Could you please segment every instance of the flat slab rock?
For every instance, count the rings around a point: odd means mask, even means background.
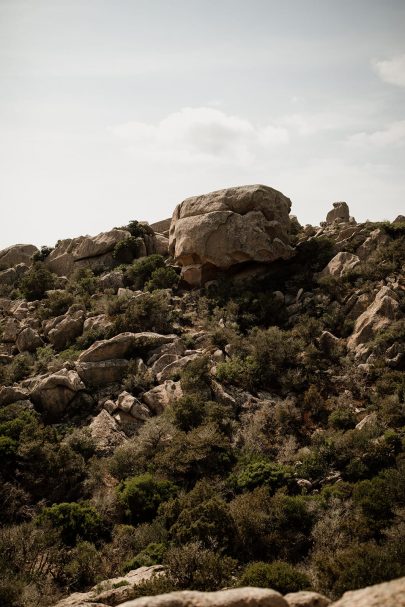
[[[213,592],[181,591],[150,597],[143,597],[123,604],[119,607],[288,607],[288,604],[281,594],[273,590],[259,588],[247,587],[243,588],[224,590]]]

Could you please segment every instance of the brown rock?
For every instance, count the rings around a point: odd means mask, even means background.
[[[349,222],[350,217],[350,213],[349,208],[346,202],[334,202],[332,210],[328,212],[326,219],[326,224],[331,224],[335,222],[338,223],[345,223]]]
[[[0,389],[0,406],[6,406],[20,400],[27,400],[29,396],[28,392],[26,389],[16,386],[2,386]]]
[[[384,245],[391,240],[389,236],[382,229],[377,229],[372,231],[366,240],[357,248],[356,253],[358,257],[362,260],[366,260],[371,254],[381,246]]]
[[[116,421],[104,408],[92,421],[89,426],[90,433],[96,445],[96,449],[99,454],[106,455],[112,454],[117,447],[127,440],[124,433],[120,430]]]
[[[81,362],[76,363],[76,369],[78,374],[85,384],[94,387],[106,385],[121,381],[128,371],[129,367],[129,362],[126,360],[114,359],[113,359],[94,362]]]
[[[67,347],[74,339],[82,334],[84,321],[84,312],[80,310],[72,314],[67,314],[58,318],[60,319],[56,326],[49,331],[48,336],[49,340],[55,348],[57,350],[61,350]]]
[[[210,269],[226,269],[241,262],[252,261],[268,263],[280,258],[288,259],[294,251],[289,244],[288,232],[290,223],[289,216],[291,201],[277,190],[261,185],[254,185],[226,189],[187,199],[177,206],[174,212],[170,228],[169,247],[170,253],[182,268],[182,277],[191,284],[200,284],[210,278]]]
[[[162,335],[151,332],[134,333],[126,332],[117,335],[110,339],[97,341],[79,356],[79,362],[95,362],[113,359],[119,359],[129,357],[136,353],[149,350],[165,343],[169,343],[176,338],[172,335]]]
[[[0,267],[10,268],[19,264],[23,263],[31,266],[33,262],[32,259],[33,254],[39,250],[36,246],[29,244],[17,244],[9,247],[0,251]]]
[[[165,408],[170,405],[183,395],[180,382],[175,382],[171,380],[166,380],[165,382],[143,394],[142,399],[155,414],[161,414]]]
[[[331,600],[324,596],[318,593],[309,591],[302,591],[294,593],[290,593],[284,596],[284,598],[287,602],[290,607],[326,607],[331,604]]]
[[[37,404],[54,418],[56,418],[63,414],[78,392],[85,390],[85,386],[75,370],[62,369],[56,373],[47,376],[32,380],[33,385],[30,392],[30,396],[35,404]]]
[[[394,293],[390,288],[385,286],[380,289],[373,302],[360,317],[356,321],[353,333],[348,340],[347,345],[350,350],[356,350],[359,346],[368,342],[380,331],[388,326],[390,322],[396,319],[399,311],[399,304]]]
[[[39,335],[35,330],[30,327],[25,327],[18,335],[16,341],[16,345],[20,353],[23,352],[33,352],[39,347],[43,345],[43,342]]]
[[[21,330],[21,326],[19,321],[14,318],[7,318],[4,324],[3,328],[2,337],[2,341],[8,343],[15,343],[18,335]]]
[[[346,592],[341,599],[333,603],[331,607],[405,607],[405,576],[398,579],[358,590]]]
[[[358,256],[348,252],[340,252],[334,257],[320,273],[320,276],[328,276],[341,277],[356,267],[360,263],[360,259]]]
[[[282,596],[276,591],[269,589],[249,587],[216,591],[216,592],[181,591],[150,597],[142,597],[126,603],[119,607],[288,607],[288,604]]]

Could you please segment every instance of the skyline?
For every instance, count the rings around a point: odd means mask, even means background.
[[[283,7],[274,1],[206,0],[143,1],[65,0],[0,0],[0,149],[2,218],[0,233],[0,249],[18,242],[52,245],[59,239],[101,232],[134,219],[152,222],[168,217],[183,198],[230,186],[261,183],[278,189],[292,199],[292,211],[302,223],[320,224],[334,201],[345,200],[357,221],[393,219],[405,209],[405,42],[405,4],[400,0],[360,0],[336,4],[330,0],[293,0]]]

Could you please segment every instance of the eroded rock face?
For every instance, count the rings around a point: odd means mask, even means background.
[[[149,350],[157,347],[165,343],[169,343],[176,337],[172,335],[162,335],[151,332],[134,333],[126,332],[117,335],[110,339],[97,341],[79,356],[78,362],[96,362],[114,359],[120,359],[128,357],[140,350]]]
[[[326,607],[331,604],[331,600],[324,596],[318,593],[310,591],[299,591],[301,592],[289,593],[284,597],[290,607]]]
[[[341,277],[356,267],[360,263],[360,259],[358,256],[348,252],[340,252],[330,261],[320,274],[320,276],[328,276]]]
[[[0,251],[0,267],[9,268],[17,265],[23,263],[31,266],[33,262],[32,259],[33,254],[39,250],[36,246],[29,244],[17,244],[9,247]]]
[[[88,236],[82,236],[72,239],[61,240],[46,259],[45,263],[51,271],[61,276],[68,276],[77,268],[89,268],[93,270],[113,267],[116,263],[112,254],[115,246],[119,241],[124,240],[130,237],[130,233],[126,230],[114,229],[107,232],[101,233],[94,237]]]
[[[62,415],[78,393],[85,390],[85,386],[76,371],[72,370],[62,369],[56,373],[43,377],[38,378],[34,383],[30,391],[30,396],[36,405],[37,404],[46,412],[54,418],[57,418]]]
[[[332,607],[405,607],[405,576],[398,579],[358,590],[346,592],[341,599],[334,603]]]
[[[326,217],[326,223],[331,224],[335,222],[338,223],[345,223],[349,222],[350,218],[350,213],[349,208],[346,202],[333,202],[333,210],[329,211]]]
[[[288,235],[290,224],[289,214],[292,202],[280,192],[269,187],[261,185],[253,185],[226,189],[187,199],[177,206],[173,214],[170,230],[169,243],[169,252],[182,268],[182,277],[191,284],[202,284],[209,276],[210,270],[225,269],[242,262],[252,261],[268,263],[280,258],[285,259],[289,258],[293,252]]]
[[[112,454],[117,447],[126,441],[126,436],[120,429],[116,421],[104,408],[92,421],[89,426],[90,433],[96,445],[96,450],[99,454],[106,455]]]
[[[355,324],[353,333],[348,340],[347,345],[349,350],[356,350],[359,346],[368,342],[380,331],[386,328],[391,322],[397,318],[400,307],[395,294],[389,287],[385,286],[380,289],[371,305],[358,318]]]
[[[273,590],[269,589],[249,587],[223,590],[214,592],[182,591],[150,597],[143,597],[126,603],[119,607],[288,607],[288,604],[281,594]]]

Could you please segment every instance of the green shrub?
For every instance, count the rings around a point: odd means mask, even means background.
[[[108,534],[108,529],[98,513],[93,507],[86,504],[80,504],[75,502],[69,503],[65,502],[44,508],[37,519],[39,524],[44,524],[48,523],[60,532],[60,536],[63,542],[69,546],[73,546],[77,544],[79,540],[98,543],[101,540],[106,538]]]
[[[179,277],[176,272],[172,267],[161,267],[156,269],[152,272],[150,280],[146,281],[145,288],[149,291],[153,291],[159,289],[171,289],[177,286],[179,281]]]
[[[179,547],[174,547],[167,552],[164,561],[168,577],[172,582],[174,587],[178,589],[190,589],[202,591],[213,591],[230,584],[232,575],[236,567],[237,562],[229,557],[209,549],[205,548],[198,542],[192,542]]]
[[[25,298],[29,301],[42,299],[45,295],[46,291],[53,289],[55,284],[55,275],[53,274],[40,263],[35,263],[22,278],[20,285],[20,290]]]
[[[288,563],[283,561],[275,561],[271,563],[261,562],[255,562],[248,565],[241,576],[239,582],[241,586],[251,586],[265,588],[271,588],[283,594],[300,591],[310,587],[310,583],[307,576]]]
[[[143,289],[144,285],[151,279],[153,273],[160,268],[165,268],[165,262],[163,256],[156,254],[154,254],[135,261],[131,266],[126,269],[124,276],[124,278],[126,285],[135,289]]]
[[[172,329],[171,322],[172,312],[164,293],[165,292],[158,291],[151,293],[146,293],[141,297],[125,302],[125,310],[115,319],[113,329],[109,331],[111,335],[116,335],[117,333],[129,331],[133,332],[150,331],[155,331],[161,333],[169,333]]]
[[[280,487],[291,484],[293,477],[291,469],[285,466],[260,458],[254,458],[253,461],[247,462],[245,466],[242,464],[241,468],[230,480],[237,490],[251,490],[259,486],[266,485],[273,492]]]
[[[144,566],[148,567],[154,565],[162,563],[165,554],[167,550],[167,545],[160,543],[150,543],[145,549],[140,552],[132,559],[126,562],[124,566],[124,570],[128,571]]]
[[[113,258],[122,263],[129,263],[141,253],[143,244],[143,239],[139,237],[131,236],[127,238],[119,241],[115,245],[113,252]]]
[[[348,407],[337,407],[329,416],[328,423],[334,428],[341,430],[348,430],[354,428],[357,422],[356,416],[352,410]]]
[[[129,520],[134,524],[150,521],[155,517],[160,504],[166,501],[175,494],[177,488],[174,484],[167,480],[156,478],[149,474],[136,476],[125,481],[121,484],[118,490],[118,495],[119,499],[126,509],[126,514]]]

